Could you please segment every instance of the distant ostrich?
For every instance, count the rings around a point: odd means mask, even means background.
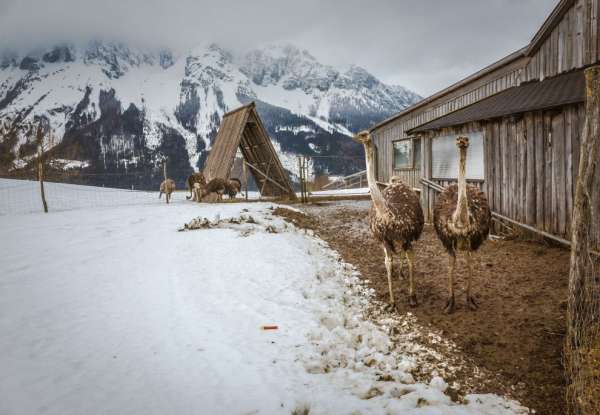
[[[185,197],[188,201],[189,200],[193,198],[194,184],[199,182],[200,186],[206,186],[206,179],[203,173],[202,172],[198,172],[190,175],[186,180],[188,189],[190,191],[190,195]]]
[[[167,205],[169,203],[171,198],[171,194],[175,191],[176,187],[175,182],[171,179],[165,179],[160,185],[160,187],[159,200],[164,192],[166,196],[166,201]]]
[[[476,187],[471,185],[467,185],[466,178],[466,167],[467,149],[469,145],[468,137],[458,137],[456,143],[459,149],[460,159],[458,178],[458,184],[449,185],[439,196],[434,211],[434,226],[437,234],[450,256],[448,283],[448,298],[445,310],[448,314],[454,311],[455,301],[453,284],[457,250],[467,251],[468,276],[467,283],[467,304],[471,310],[477,309],[478,305],[471,293],[472,263],[472,252],[477,250],[488,237],[491,220],[491,212],[485,194]]]
[[[239,179],[235,178],[230,178],[230,179],[226,181],[226,192],[228,195],[230,199],[232,199],[236,197],[237,193],[241,193],[241,182]]]
[[[401,264],[403,254],[408,262],[409,276],[409,303],[412,307],[417,305],[417,299],[414,291],[413,270],[414,255],[412,246],[414,242],[418,240],[422,232],[424,224],[424,219],[419,197],[411,188],[399,180],[395,180],[382,191],[378,187],[375,176],[375,147],[369,133],[365,131],[358,134],[355,140],[363,144],[365,151],[367,174],[367,179],[373,203],[370,214],[370,228],[375,238],[382,243],[385,256],[385,263],[387,274],[390,299],[391,305],[395,305],[392,282],[393,270],[393,254],[400,250]]]
[[[226,184],[227,184],[226,180],[219,178],[215,178],[210,180],[206,186],[201,188],[201,199],[210,194],[215,193],[217,194],[217,201],[222,201],[222,197],[226,190]]]
[[[198,182],[194,182],[196,183],[193,183],[193,188],[192,192],[193,196],[192,200],[196,202],[201,202],[203,189],[205,189],[206,185],[207,184],[202,185],[202,184]]]

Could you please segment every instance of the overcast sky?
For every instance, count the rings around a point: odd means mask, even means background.
[[[173,47],[183,51],[197,44],[213,41],[239,52],[267,43],[290,42],[308,50],[323,63],[339,66],[354,63],[364,67],[385,82],[403,85],[424,96],[435,92],[527,44],[558,0],[248,0],[0,0],[0,46],[29,47],[40,42],[88,40],[97,36]]]

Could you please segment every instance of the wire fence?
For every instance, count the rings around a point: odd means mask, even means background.
[[[47,203],[50,212],[101,207],[106,207],[143,204],[153,204],[164,203],[164,198],[161,202],[158,198],[158,192],[131,190],[94,186],[71,184],[56,182],[45,182],[44,186]],[[32,213],[43,211],[40,189],[40,183],[36,181],[23,179],[0,179],[0,215],[8,215]]]

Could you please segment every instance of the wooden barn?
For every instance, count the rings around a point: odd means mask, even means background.
[[[431,215],[438,189],[456,180],[458,156],[454,141],[458,134],[470,136],[468,178],[487,193],[492,210],[499,215],[559,237],[569,239],[575,182],[578,173],[579,147],[584,118],[585,83],[583,69],[600,62],[600,0],[561,0],[527,46],[386,120],[371,128],[377,147],[377,180],[387,182],[391,176],[400,176],[405,182],[422,189],[422,201],[426,214]],[[595,179],[597,191],[593,196],[593,215],[592,238],[596,246],[600,246],[600,168]]]

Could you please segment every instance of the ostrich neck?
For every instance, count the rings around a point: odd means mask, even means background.
[[[380,215],[383,211],[384,207],[384,203],[383,196],[377,184],[375,170],[375,152],[373,144],[364,144],[366,159],[367,179],[370,192],[375,208]]]
[[[458,198],[456,208],[453,217],[453,221],[457,227],[465,227],[468,223],[468,204],[467,193],[466,170],[466,148],[460,148],[460,158],[458,180]]]

